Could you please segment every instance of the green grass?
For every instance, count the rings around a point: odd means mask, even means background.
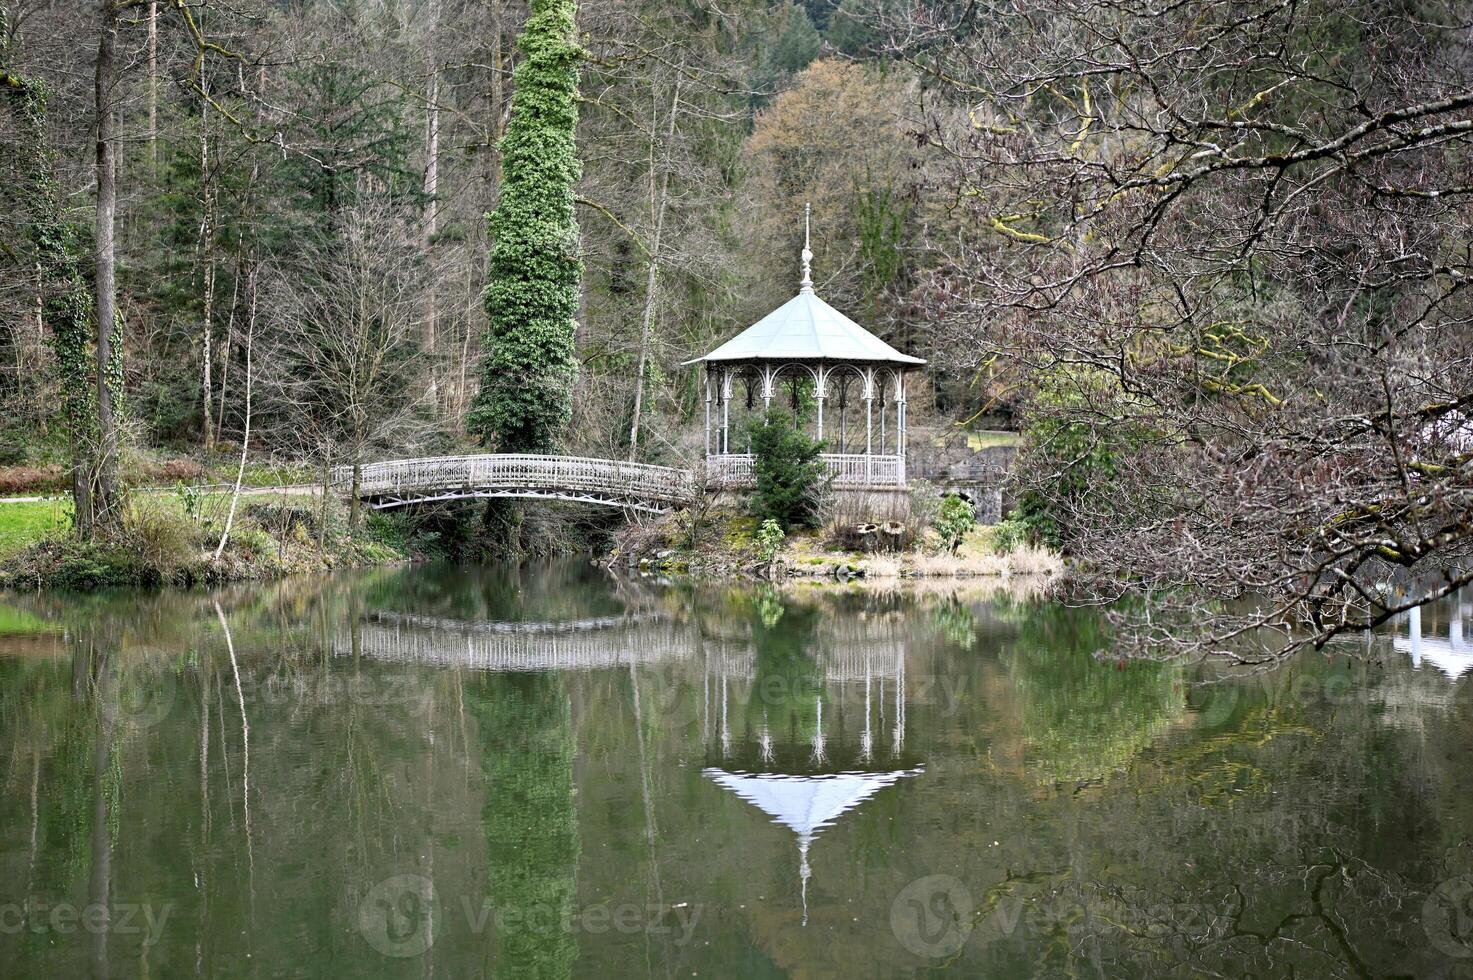
[[[285,486],[315,483],[321,479],[321,470],[308,464],[248,460],[243,476],[246,487],[262,487]],[[222,460],[208,467],[210,482],[233,483],[237,473],[238,461]]]
[[[71,527],[71,505],[67,498],[59,498],[37,501],[13,502],[0,498],[0,558],[14,555],[47,536],[66,532]],[[141,510],[182,515],[186,512],[183,498],[175,492],[135,493],[129,497],[129,506]],[[200,494],[198,505],[198,516],[202,525],[208,528],[222,527],[229,509],[230,492],[219,491]],[[242,513],[251,502],[285,503],[297,506],[316,507],[316,499],[308,494],[242,496],[239,509]]]
[[[70,502],[63,498],[42,501],[11,503],[0,501],[0,558],[16,554],[31,544],[49,535],[64,532],[70,528],[71,518]]]
[[[1021,437],[1019,433],[1010,431],[998,430],[983,430],[975,432],[969,432],[966,437],[968,448],[977,451],[985,449],[1006,446],[1015,446],[1019,444]]]

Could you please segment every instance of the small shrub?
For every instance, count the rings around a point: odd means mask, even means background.
[[[269,502],[256,502],[245,505],[241,514],[274,534],[283,537],[299,537],[301,533],[314,536],[320,527],[317,514],[311,507]]]
[[[756,483],[752,501],[752,512],[757,518],[775,521],[784,531],[796,527],[817,527],[820,504],[827,481],[825,468],[820,456],[824,444],[795,429],[792,417],[781,410],[770,410],[752,421],[749,428]]]
[[[944,496],[935,484],[922,480],[917,480],[911,485],[910,496],[911,520],[919,527],[933,526]]]
[[[942,536],[943,542],[950,553],[956,553],[964,537],[976,525],[975,510],[970,501],[958,495],[951,495],[942,500],[933,524],[938,533]]]
[[[135,535],[125,531],[114,541],[84,541],[70,537],[49,539],[38,543],[16,557],[10,569],[12,583],[23,582],[66,591],[90,591],[104,588],[130,586],[154,586],[164,582],[164,575],[150,563]]]
[[[247,524],[233,529],[229,543],[230,548],[248,558],[254,558],[273,555],[278,549],[277,541],[264,528]]]
[[[130,513],[114,551],[135,554],[142,565],[156,570],[163,580],[172,581],[199,556],[200,546],[198,532],[194,526],[161,509],[141,508]]]
[[[769,518],[763,521],[756,533],[756,544],[759,555],[766,564],[771,564],[775,559],[777,553],[785,537],[785,532],[776,520]]]
[[[1041,378],[1027,408],[1019,454],[1013,462],[1011,479],[1017,495],[1016,517],[1028,528],[1028,541],[1064,551],[1079,530],[1075,525],[1080,503],[1086,495],[1102,493],[1117,484],[1122,461],[1154,436],[1146,425],[1131,419],[1136,413],[1134,402],[1113,377],[1098,371],[1059,366]]]
[[[31,444],[36,436],[30,428],[16,421],[9,424],[0,424],[0,466],[11,467],[24,463],[28,458]]]
[[[1017,515],[1011,515],[992,528],[992,549],[1001,554],[1010,554],[1028,543],[1030,538],[1030,528],[1027,522]]]
[[[186,517],[197,526],[202,525],[202,511],[203,489],[181,482],[176,483],[175,494]]]
[[[64,591],[75,591],[82,592],[141,583],[137,583],[132,569],[97,556],[85,554],[65,555],[52,571],[47,581],[48,587]]]

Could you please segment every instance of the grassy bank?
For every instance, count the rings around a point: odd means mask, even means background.
[[[349,535],[342,506],[332,501],[324,511],[320,499],[308,494],[241,497],[225,548],[218,547],[228,514],[231,494],[183,488],[172,494],[131,494],[121,526],[91,541],[82,541],[71,533],[70,505],[64,500],[0,502],[0,587],[84,590],[124,586],[185,586],[270,578],[339,567],[386,564],[409,558],[396,529],[382,521],[368,521],[358,534]]]
[[[631,526],[617,536],[607,562],[668,574],[718,578],[758,577],[845,580],[857,578],[884,581],[912,578],[958,579],[1019,576],[1055,576],[1063,571],[1062,559],[1051,551],[1007,540],[996,528],[979,526],[969,530],[954,553],[945,548],[939,535],[929,527],[898,537],[901,546],[881,551],[846,547],[843,527],[794,531],[786,536],[769,563],[757,539],[758,520],[738,513],[720,512],[709,516],[696,528],[687,514],[673,514],[652,523]]]
[[[70,529],[71,509],[67,502],[57,499],[51,500],[0,503],[0,567],[4,567],[20,552],[43,539]]]

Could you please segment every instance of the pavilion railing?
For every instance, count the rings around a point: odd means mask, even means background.
[[[833,480],[832,487],[839,489],[855,489],[904,486],[904,457],[896,455],[852,454],[826,454],[820,456]],[[754,456],[750,454],[719,454],[707,456],[707,477],[715,485],[734,488],[751,487],[755,481]]]

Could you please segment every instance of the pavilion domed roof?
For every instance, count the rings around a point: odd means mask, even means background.
[[[810,286],[805,286],[796,296],[711,352],[688,363],[723,361],[823,360],[841,362],[880,363],[911,366],[924,364],[925,360],[901,353],[816,295]]]

